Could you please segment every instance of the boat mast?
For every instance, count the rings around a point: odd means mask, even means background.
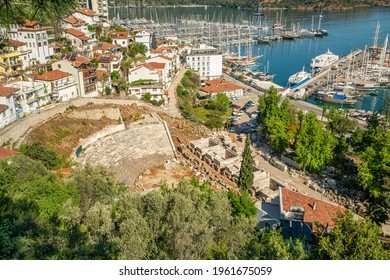
[[[383,48],[381,54],[379,64],[379,66],[378,81],[381,77],[382,71],[384,67],[386,54],[388,45],[388,33],[385,39]]]
[[[375,33],[374,38],[374,46],[377,46],[378,44],[380,29],[380,24],[378,20]]]

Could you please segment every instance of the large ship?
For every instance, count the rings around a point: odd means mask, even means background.
[[[302,71],[299,72],[289,77],[288,82],[290,86],[292,86],[303,83],[310,79],[311,77],[310,73],[305,72],[305,68],[303,67]]]
[[[339,59],[339,56],[334,54],[328,49],[328,51],[324,54],[322,54],[312,59],[310,66],[312,67],[310,68],[316,72],[317,72],[323,68],[331,64]]]

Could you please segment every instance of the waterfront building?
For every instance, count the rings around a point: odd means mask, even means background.
[[[16,110],[14,98],[15,97],[15,93],[19,91],[19,88],[5,87],[1,85],[0,86],[0,128],[4,127],[10,123],[16,120]]]
[[[189,48],[185,57],[188,66],[193,70],[198,71],[200,76],[201,80],[209,80],[219,78],[222,76],[222,54],[216,48],[202,44],[199,47]]]
[[[97,84],[97,76],[95,67],[90,65],[90,60],[87,58],[79,56],[77,57],[68,54],[61,56],[62,60],[53,63],[52,66],[53,69],[58,69],[72,74],[74,79],[77,84],[77,95],[83,97],[95,97],[98,95]]]
[[[51,86],[51,95],[52,99],[60,101],[68,101],[72,98],[77,97],[77,85],[72,74],[70,73],[59,70],[54,70],[35,77],[35,80],[42,81],[50,82]]]

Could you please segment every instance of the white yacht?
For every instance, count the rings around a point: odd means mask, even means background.
[[[311,64],[311,69],[317,72],[321,69],[331,64],[339,59],[339,56],[334,54],[328,49],[328,51],[324,54],[322,54],[312,59]]]
[[[294,86],[295,85],[303,82],[310,79],[311,77],[310,73],[305,72],[305,68],[303,67],[302,71],[299,72],[289,77],[288,82],[290,86]]]

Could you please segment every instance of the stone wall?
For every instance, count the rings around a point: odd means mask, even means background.
[[[294,168],[298,170],[301,170],[300,165],[298,163],[291,159],[283,155],[281,155],[281,161],[285,163],[289,166]]]

